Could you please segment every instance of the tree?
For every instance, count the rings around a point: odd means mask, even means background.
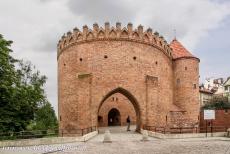
[[[226,109],[230,109],[230,103],[228,102],[221,101],[219,102],[215,102],[209,103],[203,106],[202,108],[205,109],[213,109],[217,110]]]
[[[16,131],[25,130],[28,124],[35,119],[35,113],[39,110],[41,106],[48,103],[43,87],[46,81],[46,76],[40,74],[30,62],[25,62],[21,60],[14,59],[10,54],[13,51],[9,48],[13,41],[6,41],[0,34],[0,132],[11,131]]]
[[[51,129],[56,129],[57,127],[57,120],[54,110],[49,102],[46,102],[46,103],[39,107],[36,113],[35,114],[35,124],[34,129],[44,130]]]
[[[14,112],[16,108],[17,111],[17,105],[14,104],[12,94],[16,93],[15,92],[15,88],[17,85],[17,77],[14,64],[18,61],[11,56],[10,57],[10,52],[12,52],[12,51],[9,47],[11,46],[12,42],[13,41],[8,41],[4,39],[2,35],[0,33],[0,114],[0,131],[12,130],[20,128],[20,124],[19,124],[13,120]]]

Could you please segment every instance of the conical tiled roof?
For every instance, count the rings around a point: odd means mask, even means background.
[[[198,59],[198,58],[191,54],[177,39],[174,39],[170,44],[171,49],[172,47],[173,53],[172,51],[173,59],[184,58],[194,58]]]

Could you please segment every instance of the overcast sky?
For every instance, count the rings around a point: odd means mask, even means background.
[[[104,22],[109,21],[113,26],[118,20],[125,26],[128,22],[132,22],[136,26],[141,24],[146,28],[150,27],[161,34],[170,42],[174,36],[173,30],[176,29],[177,39],[190,51],[201,59],[200,68],[201,82],[207,77],[225,77],[230,76],[230,0],[151,0],[0,0],[0,32],[6,39],[15,41],[12,48],[16,57],[20,59],[29,60],[44,74],[48,77],[46,88],[48,98],[57,112],[57,62],[56,45],[60,37],[65,33],[75,27],[81,28],[86,24],[92,27],[92,24],[96,22],[103,26]]]

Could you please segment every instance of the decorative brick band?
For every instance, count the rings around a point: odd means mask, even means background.
[[[71,46],[78,44],[85,43],[93,41],[113,40],[114,41],[130,41],[134,42],[147,44],[155,47],[159,49],[165,53],[169,58],[172,58],[172,50],[167,42],[162,35],[160,37],[158,32],[153,33],[151,28],[149,28],[145,31],[143,30],[143,26],[139,25],[137,29],[133,30],[133,25],[130,23],[128,23],[127,27],[125,27],[121,28],[121,23],[117,22],[115,27],[110,27],[110,23],[106,22],[104,28],[100,27],[99,27],[97,23],[93,24],[93,30],[89,29],[87,25],[83,26],[83,28],[82,33],[78,28],[74,28],[72,32],[70,31],[63,35],[61,39],[59,41],[57,46],[58,50],[58,52],[57,56],[59,57],[59,56],[63,51],[64,50]]]

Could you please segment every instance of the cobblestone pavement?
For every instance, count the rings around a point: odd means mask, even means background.
[[[0,154],[44,154],[61,152],[74,151],[76,150],[81,153],[80,151],[86,151],[86,146],[84,142],[75,142],[73,143],[62,144],[44,145],[31,146],[19,147],[6,147],[0,148]]]
[[[73,150],[69,150],[63,153],[89,154],[230,154],[230,140],[225,138],[220,137],[212,138],[204,138],[182,139],[168,139],[162,140],[164,139],[149,138],[149,141],[144,142],[140,141],[142,137],[140,134],[135,134],[130,133],[126,134],[118,133],[110,134],[113,141],[112,143],[103,143],[103,134],[100,134],[84,144],[85,148],[81,151]],[[58,153],[62,153],[64,152],[56,152]]]
[[[54,153],[58,154],[62,153],[71,154],[128,154],[230,154],[230,139],[222,137],[202,138],[178,139],[160,139],[149,137],[149,141],[145,142],[141,141],[142,135],[132,131],[127,133],[122,132],[112,133],[111,134],[112,143],[102,143],[104,134],[100,134],[96,136],[87,142],[79,142],[64,144],[47,145],[24,147],[19,147],[7,150],[7,146],[5,149],[0,149],[0,153],[19,153],[23,154],[36,153]]]
[[[134,132],[127,132],[125,133],[111,133],[111,137],[112,141],[120,142],[133,141],[140,141],[142,139],[142,135],[138,133]],[[102,142],[104,138],[104,134],[100,134],[96,136],[88,141],[89,142]],[[149,137],[149,140],[160,140],[152,137]]]
[[[127,126],[113,126],[109,127],[99,127],[98,130],[99,128],[99,133],[104,133],[106,129],[107,130],[108,130],[112,133],[127,133]],[[130,128],[131,132],[134,132],[136,130],[136,126],[135,125],[131,125]]]

